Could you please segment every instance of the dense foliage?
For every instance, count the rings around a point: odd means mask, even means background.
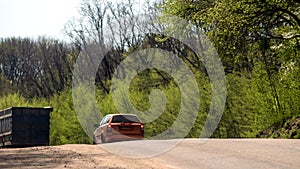
[[[194,24],[208,36],[217,50],[223,64],[226,76],[227,90],[227,96],[224,113],[220,122],[212,137],[221,138],[270,137],[299,138],[300,94],[300,12],[300,2],[292,0],[268,0],[264,1],[252,0],[233,1],[229,0],[166,0],[154,6],[148,5],[144,10],[155,15],[171,14],[184,18]],[[110,113],[118,113],[113,100],[110,86],[113,73],[122,60],[135,51],[153,47],[170,51],[177,55],[188,65],[196,77],[201,98],[199,111],[195,122],[187,137],[199,137],[201,131],[211,105],[211,85],[205,69],[199,58],[188,48],[176,40],[156,34],[148,34],[141,36],[136,30],[145,29],[143,23],[138,21],[134,7],[134,2],[129,0],[114,4],[99,0],[84,0],[80,9],[82,17],[67,24],[65,31],[73,42],[69,44],[48,38],[33,40],[26,38],[14,38],[0,39],[0,110],[12,106],[52,106],[54,110],[51,115],[51,144],[80,143],[90,143],[91,141],[81,127],[75,112],[72,97],[72,76],[74,64],[80,52],[89,43],[108,44],[113,46],[99,66],[95,81],[98,106],[103,115]],[[152,90],[161,89],[164,93],[167,101],[165,109],[158,119],[146,124],[146,137],[154,136],[168,130],[177,117],[180,106],[180,91],[174,79],[166,73],[155,69],[148,69],[139,73],[133,80],[130,87],[130,101],[139,111],[147,111],[150,106],[149,97]],[[99,122],[101,118],[94,121]]]

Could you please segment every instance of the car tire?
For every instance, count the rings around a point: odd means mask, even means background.
[[[105,139],[104,135],[101,135],[101,143],[106,143],[105,140]]]
[[[93,137],[93,144],[96,145],[97,144],[97,140],[94,134]]]

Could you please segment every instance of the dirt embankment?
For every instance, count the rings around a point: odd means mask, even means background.
[[[71,168],[80,169],[85,168],[90,169],[90,168],[113,169],[124,169],[131,168],[129,169],[152,168],[167,168],[165,165],[157,161],[150,159],[136,159],[126,158],[111,154],[105,151],[99,147],[95,145],[65,145],[61,146],[54,146],[38,147],[20,148],[16,148],[0,149],[0,169],[9,168],[24,168],[28,169],[45,168],[53,169],[54,168]]]

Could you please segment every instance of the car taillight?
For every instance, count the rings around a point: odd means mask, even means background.
[[[140,133],[143,138],[144,136],[144,126],[145,125],[141,124],[141,133]]]

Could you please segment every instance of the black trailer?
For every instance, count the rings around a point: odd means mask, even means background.
[[[0,147],[19,147],[32,146],[49,145],[49,136],[50,116],[50,112],[54,110],[51,108],[39,108],[17,107],[12,107],[7,109],[0,111]]]

